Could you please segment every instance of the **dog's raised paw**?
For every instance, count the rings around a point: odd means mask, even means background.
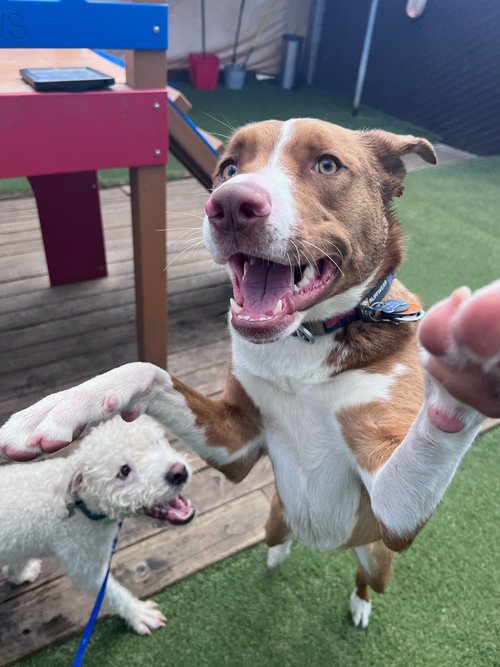
[[[434,305],[429,311],[419,327],[419,340],[427,352],[422,357],[423,363],[431,374],[447,391],[455,399],[466,406],[470,406],[485,416],[494,417],[499,416],[500,378],[500,279],[472,294],[468,288],[459,288],[448,298]]]
[[[364,629],[368,626],[369,620],[371,614],[372,606],[371,601],[366,601],[362,599],[357,595],[356,590],[354,590],[351,595],[350,600],[350,610],[353,622],[356,627],[360,627]]]
[[[172,383],[167,373],[147,363],[135,362],[115,369],[91,379],[80,385],[48,396],[37,403],[13,415],[0,429],[0,458],[4,457],[20,461],[30,460],[44,453],[52,453],[65,446],[81,434],[84,428],[109,418],[121,412],[129,420],[144,412],[151,393],[163,391],[169,393]]]

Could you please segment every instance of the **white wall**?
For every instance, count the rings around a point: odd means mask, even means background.
[[[310,10],[311,0],[246,0],[241,29],[237,62],[241,62],[249,50],[262,18],[267,17],[265,25],[248,65],[249,69],[273,73],[277,73],[279,69],[282,34],[289,33],[306,36]],[[169,0],[169,36],[168,67],[174,69],[185,69],[188,65],[188,53],[201,51],[201,0]],[[205,0],[206,14],[206,51],[217,54],[224,65],[231,60],[237,20],[240,4],[239,0]]]

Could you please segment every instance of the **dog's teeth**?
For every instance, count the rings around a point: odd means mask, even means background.
[[[314,268],[310,265],[308,265],[305,270],[303,274],[303,278],[306,277],[309,279],[313,277],[314,275]]]
[[[280,298],[276,304],[276,305],[273,311],[273,315],[277,315],[280,311],[281,312],[283,304],[282,300]]]
[[[247,320],[247,321],[251,319],[250,316],[246,315],[245,317],[244,315],[242,319]]]
[[[250,266],[251,266],[256,263],[256,259],[255,257],[251,257],[250,260]]]
[[[248,269],[249,265],[250,264],[246,261],[244,262],[243,271],[243,275],[244,277]]]
[[[299,290],[309,284],[312,278],[314,278],[315,273],[313,267],[309,264],[304,271],[301,279],[297,284],[296,286]]]
[[[233,312],[234,312],[237,314],[239,314],[243,309],[242,307],[237,304],[233,298],[230,298],[230,306]]]

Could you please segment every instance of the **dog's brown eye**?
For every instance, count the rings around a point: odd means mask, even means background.
[[[332,158],[327,156],[322,158],[317,162],[315,166],[315,170],[320,173],[325,175],[329,175],[335,173],[339,167],[337,162]]]
[[[221,175],[224,180],[225,180],[229,179],[235,175],[237,171],[237,167],[235,163],[233,162],[229,162],[224,165],[221,170]]]
[[[124,464],[120,469],[120,470],[117,476],[121,479],[125,479],[130,473],[131,471],[131,467],[126,464]]]

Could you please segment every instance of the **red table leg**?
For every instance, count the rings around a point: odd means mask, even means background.
[[[95,171],[34,176],[29,178],[37,203],[50,280],[52,286],[102,277],[107,275],[97,176]]]

